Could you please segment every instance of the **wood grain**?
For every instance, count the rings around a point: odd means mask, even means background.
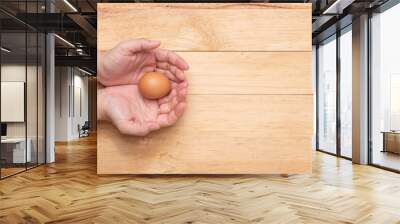
[[[291,96],[273,95],[190,95],[188,101],[188,108],[182,119],[173,127],[153,133],[146,137],[121,136],[111,124],[101,122],[98,127],[102,137],[98,139],[98,146],[101,151],[98,156],[98,174],[126,173],[147,174],[155,173],[184,174],[215,173],[233,174],[238,173],[288,173],[305,172],[311,168],[311,154],[312,116],[312,96],[306,95]]]
[[[187,73],[189,84],[189,94],[187,100],[187,111],[174,127],[160,130],[145,137],[122,136],[110,123],[98,123],[98,174],[223,174],[300,173],[309,172],[311,168],[311,142],[313,118],[313,100],[311,82],[311,4],[261,4],[98,4],[98,50],[109,50],[121,41],[132,38],[144,38],[162,41],[162,47],[175,51],[188,61],[190,69]]]
[[[311,52],[178,52],[190,65],[190,69],[186,74],[190,85],[189,94],[312,94],[312,86],[311,67],[309,63],[311,56]]]
[[[105,4],[98,4],[98,50],[109,50],[123,40],[134,38],[144,38],[162,41],[162,47],[172,50],[181,51],[311,51],[311,4],[206,4],[135,4]]]

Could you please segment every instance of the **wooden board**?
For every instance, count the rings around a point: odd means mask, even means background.
[[[109,50],[121,40],[141,37],[162,41],[162,47],[177,51],[189,64],[191,68],[187,73],[189,84],[188,106],[184,115],[175,126],[152,133],[145,137],[122,136],[110,123],[102,122],[98,123],[98,174],[225,174],[303,173],[311,171],[311,141],[313,122],[313,101],[311,81],[311,4],[98,4],[98,50]]]
[[[311,57],[311,52],[176,52],[180,55],[190,64],[191,68],[187,73],[187,77],[190,84],[189,93],[192,94],[312,94],[312,87],[311,66],[308,64]]]
[[[116,4],[112,5],[107,4],[98,4],[98,36],[99,40],[98,49],[103,50],[111,49],[116,43],[133,37],[160,40],[164,48],[180,51],[311,51],[311,4],[199,4],[179,4],[175,3],[169,4]]]
[[[214,173],[217,169],[218,173],[230,174],[243,173],[263,173],[267,170],[274,173],[283,170],[287,172],[305,171],[311,169],[311,159],[312,111],[312,96],[304,95],[292,96],[276,95],[190,95],[188,101],[188,109],[182,119],[173,127],[156,132],[146,137],[121,136],[112,125],[101,123],[99,126],[102,138],[106,136],[108,141],[98,140],[101,144],[101,152],[98,156],[98,172],[103,174],[114,173],[130,173],[134,170],[141,174],[164,173]],[[290,124],[287,128],[284,124]]]

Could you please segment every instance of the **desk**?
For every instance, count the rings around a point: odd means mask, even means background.
[[[385,131],[380,133],[383,133],[383,148],[382,152],[390,152],[398,154],[400,154],[400,132],[398,131]]]
[[[30,138],[26,138],[28,143],[26,149],[27,149],[25,153],[25,138],[4,138],[6,139],[1,139],[2,150],[2,157],[5,158],[7,163],[21,163],[30,162],[31,160],[31,146],[32,142]],[[12,148],[9,147],[12,146]]]

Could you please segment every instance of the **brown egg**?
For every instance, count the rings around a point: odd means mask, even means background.
[[[160,73],[156,72],[148,72],[150,73],[146,73],[140,78],[138,88],[139,86],[139,91],[143,97],[147,98],[152,100],[161,98],[165,96],[170,92],[171,88],[171,84],[169,79],[164,75]]]

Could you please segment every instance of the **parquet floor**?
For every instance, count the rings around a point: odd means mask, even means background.
[[[96,176],[96,140],[94,136],[80,141],[57,145],[57,163],[40,167],[7,179],[0,181],[0,223],[164,223],[318,223],[368,223],[375,224],[400,223],[400,175],[372,167],[353,165],[348,161],[320,153],[314,153],[314,170],[313,174],[284,176],[276,175],[254,176],[104,176]]]

